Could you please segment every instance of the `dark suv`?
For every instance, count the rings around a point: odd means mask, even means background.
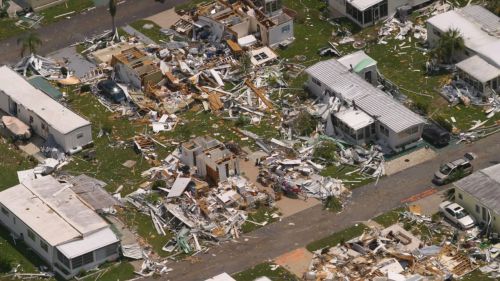
[[[439,147],[443,147],[449,144],[451,136],[450,133],[437,125],[432,123],[425,125],[423,130],[422,137],[423,139],[434,146]]]
[[[116,103],[120,103],[126,100],[126,97],[124,91],[118,85],[115,81],[111,80],[103,80],[98,83],[97,86],[98,89],[102,95]]]

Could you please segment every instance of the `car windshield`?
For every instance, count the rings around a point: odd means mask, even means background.
[[[442,173],[446,175],[447,175],[451,172],[451,168],[447,165],[443,165],[442,167],[441,165],[440,172]]]
[[[456,215],[457,219],[460,219],[465,217],[469,214],[464,210],[463,210],[456,212]]]

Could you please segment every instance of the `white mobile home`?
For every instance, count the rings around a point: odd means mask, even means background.
[[[57,273],[68,280],[82,271],[91,269],[105,262],[117,259],[119,255],[119,241],[117,237],[104,220],[81,201],[77,194],[49,175],[38,179],[25,181],[20,184],[0,192],[0,223],[6,226],[16,238],[21,239]]]
[[[450,29],[457,29],[460,33],[464,41],[465,49],[461,52],[457,52],[453,59],[458,62],[457,67],[459,77],[468,83],[481,93],[487,93],[487,89],[500,90],[500,18],[483,7],[476,5],[470,5],[463,8],[449,11],[435,16],[427,20],[427,27],[428,41],[431,47],[436,47],[441,36]]]
[[[500,164],[498,164],[478,171],[454,183],[455,191],[455,198],[456,202],[465,208],[479,223],[483,223],[490,226],[490,230],[493,232],[500,233]]]
[[[348,67],[336,59],[330,59],[316,64],[305,70],[308,75],[307,89],[314,95],[321,98],[326,104],[335,98],[340,106],[333,111],[330,117],[335,131],[353,143],[364,144],[372,140],[388,146],[393,150],[398,151],[406,149],[414,145],[416,141],[420,140],[425,120],[415,113],[369,82],[376,84],[373,80],[371,72],[375,72],[374,63],[364,59]],[[350,59],[343,62],[355,62]]]
[[[73,112],[44,93],[34,87],[20,75],[5,65],[0,68],[0,109],[6,113],[16,117],[25,123],[29,125],[34,132],[46,140],[51,136],[55,141],[65,152],[69,152],[75,149],[80,148],[92,143],[92,139],[91,126],[90,122]]]
[[[361,27],[365,27],[373,25],[378,21],[386,18],[395,14],[398,8],[404,6],[417,7],[433,0],[329,0],[329,6],[334,16],[339,15],[347,17]]]

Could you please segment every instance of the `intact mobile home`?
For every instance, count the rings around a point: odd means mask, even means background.
[[[33,131],[45,140],[51,136],[64,152],[71,152],[92,143],[91,124],[86,120],[34,87],[20,75],[5,65],[0,68],[0,110],[11,115],[16,117],[30,126]]]

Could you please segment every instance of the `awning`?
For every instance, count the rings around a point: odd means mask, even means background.
[[[90,235],[83,238],[83,239],[67,243],[56,247],[63,255],[69,259],[71,259],[104,247],[110,245],[119,241],[119,240],[113,232],[109,227],[108,227]]]

